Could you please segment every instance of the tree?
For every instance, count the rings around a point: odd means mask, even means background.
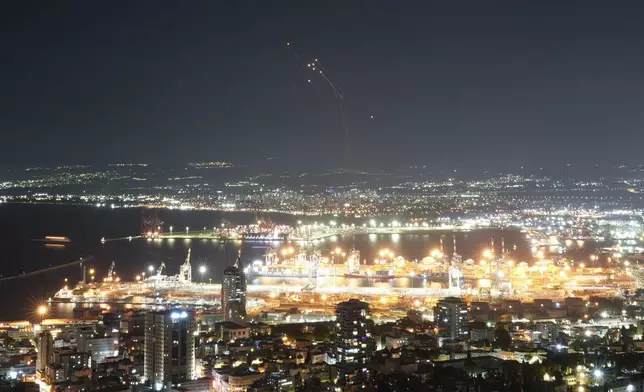
[[[321,325],[316,325],[315,329],[313,332],[313,336],[315,340],[320,341],[326,341],[331,339],[332,335],[331,329],[326,325],[320,324]]]
[[[15,343],[15,339],[11,337],[7,336],[4,340],[4,347],[6,347],[13,346]]]
[[[509,348],[512,342],[512,338],[507,330],[501,327],[497,327],[494,331],[494,342],[496,346],[505,349]]]

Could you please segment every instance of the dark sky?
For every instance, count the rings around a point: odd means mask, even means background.
[[[644,163],[641,154],[644,135],[644,4],[637,1],[316,1],[45,1],[8,0],[0,3],[0,164],[141,162],[183,162],[201,159],[228,159],[239,162],[276,157],[337,167],[345,144],[339,103],[325,80],[302,67],[285,45],[288,40],[304,62],[319,58],[329,78],[343,90],[351,159],[356,166],[420,163],[441,166],[510,166],[546,163]]]

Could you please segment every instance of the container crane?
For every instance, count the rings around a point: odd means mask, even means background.
[[[157,270],[157,276],[160,277],[165,269],[165,267],[166,267],[164,262],[161,262],[161,263],[158,269]]]

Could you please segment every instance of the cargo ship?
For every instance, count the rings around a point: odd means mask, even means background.
[[[35,239],[35,241],[43,242],[53,244],[66,244],[71,243],[71,240],[66,236],[47,236],[42,239]]]

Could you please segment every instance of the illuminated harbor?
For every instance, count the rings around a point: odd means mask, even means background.
[[[526,261],[513,259],[511,249],[506,249],[504,238],[490,238],[490,243],[474,257],[465,259],[457,252],[456,233],[452,232],[451,247],[443,244],[448,235],[441,235],[438,246],[427,250],[426,256],[419,259],[408,259],[391,248],[382,247],[373,254],[365,254],[353,248],[346,249],[327,245],[319,249],[294,241],[284,243],[273,241],[267,243],[263,257],[243,260],[244,271],[248,277],[249,314],[266,307],[278,307],[288,303],[311,308],[330,309],[336,301],[358,296],[380,304],[411,303],[419,307],[428,306],[440,298],[450,296],[462,297],[470,301],[513,299],[528,301],[536,298],[562,300],[567,297],[620,296],[637,288],[641,274],[639,266],[617,258],[619,254],[612,254],[615,262],[600,263],[598,254],[590,254],[585,261],[570,260],[558,255],[555,244],[571,241],[562,237],[545,236],[533,230],[524,233],[530,241],[535,258]],[[189,250],[188,254],[177,275],[168,274],[164,263],[137,274],[134,281],[121,280],[111,268],[105,278],[97,279],[95,270],[90,269],[84,281],[73,287],[64,287],[52,298],[53,302],[106,306],[113,304],[147,307],[167,307],[175,305],[216,308],[220,306],[221,285],[219,281],[197,282],[193,278]],[[147,241],[164,241],[161,237]]]

